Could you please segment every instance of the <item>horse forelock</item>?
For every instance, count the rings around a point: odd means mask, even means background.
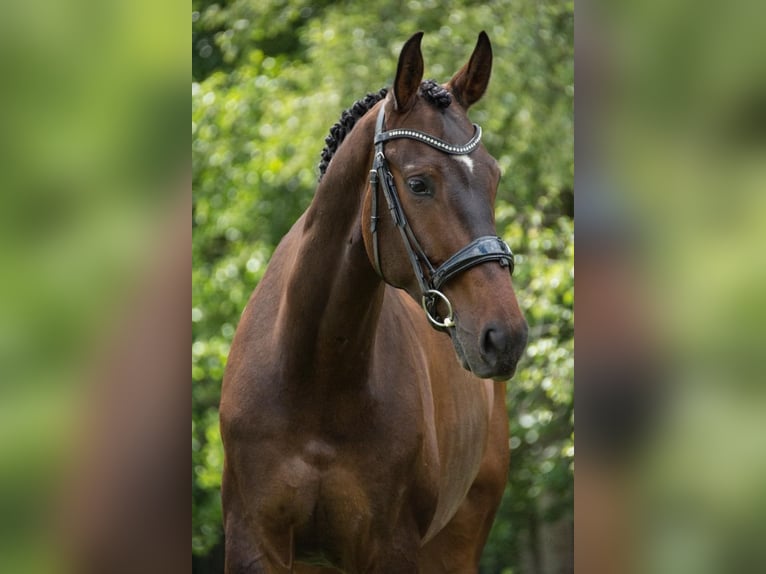
[[[427,101],[437,107],[443,109],[449,106],[452,101],[452,94],[443,86],[434,80],[430,79],[422,82],[418,91],[419,95]]]

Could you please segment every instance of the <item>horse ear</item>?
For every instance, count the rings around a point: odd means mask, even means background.
[[[477,43],[469,60],[453,77],[447,85],[462,106],[467,109],[482,97],[488,85],[491,73],[492,61],[492,50],[490,40],[486,33],[483,31],[479,34]]]
[[[413,35],[404,45],[400,53],[393,90],[396,107],[397,111],[406,111],[413,103],[423,77],[424,65],[421,50],[421,42],[423,35],[422,31]]]

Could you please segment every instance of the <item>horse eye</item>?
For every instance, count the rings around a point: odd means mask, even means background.
[[[429,194],[430,191],[427,185],[422,179],[416,178],[412,178],[407,181],[407,183],[410,189],[413,193],[420,195],[424,195]]]

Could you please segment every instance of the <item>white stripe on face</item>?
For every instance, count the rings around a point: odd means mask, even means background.
[[[468,167],[470,173],[472,174],[474,165],[473,160],[467,155],[455,155],[454,158],[462,163]]]

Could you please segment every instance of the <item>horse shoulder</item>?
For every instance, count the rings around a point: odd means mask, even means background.
[[[487,450],[494,399],[494,387],[491,381],[478,379],[459,365],[449,337],[430,328],[423,317],[421,308],[403,291],[388,288],[376,345],[381,355],[398,357],[386,364],[384,380],[390,385],[399,385],[399,402],[393,415],[403,418],[396,426],[417,424],[417,436],[420,443],[419,473],[412,475],[422,488],[429,491],[436,505],[431,511],[427,540],[448,523],[461,504],[478,474]],[[409,393],[408,400],[402,401],[401,394]]]

